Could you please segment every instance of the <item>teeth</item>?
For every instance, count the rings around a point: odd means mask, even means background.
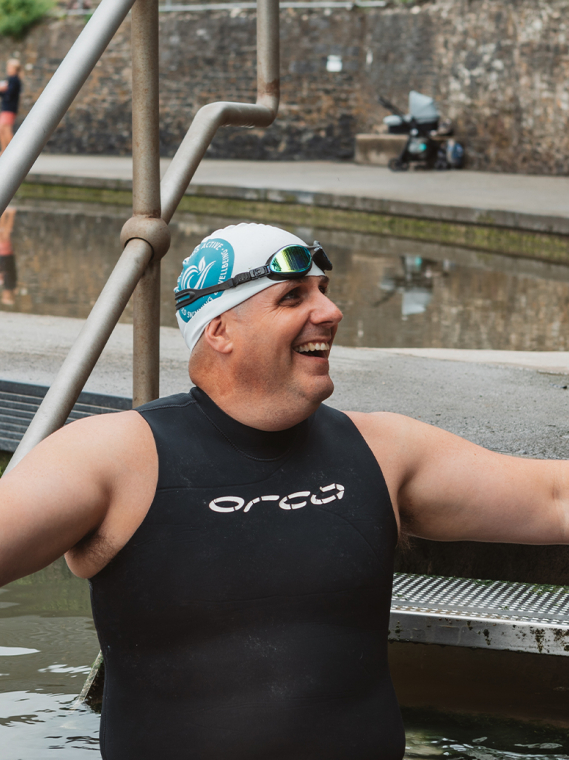
[[[314,343],[310,342],[294,348],[295,351],[300,353],[318,351],[325,351],[329,350],[329,344],[324,342]]]

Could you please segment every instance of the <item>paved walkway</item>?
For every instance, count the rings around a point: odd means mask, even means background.
[[[569,218],[569,177],[529,176],[465,171],[392,173],[387,168],[332,162],[272,162],[228,160],[204,160],[195,175],[194,184],[333,194],[450,207],[497,210],[526,214]],[[76,177],[90,177],[116,179],[132,179],[132,163],[130,157],[83,156],[46,154],[39,157],[31,173]],[[162,159],[161,165],[164,172],[170,159]]]

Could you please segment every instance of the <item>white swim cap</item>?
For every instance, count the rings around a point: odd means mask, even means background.
[[[289,232],[269,225],[250,223],[242,223],[217,230],[205,238],[183,262],[183,269],[174,292],[188,288],[205,288],[223,283],[235,275],[266,264],[269,257],[283,247],[289,245],[307,245],[301,239]],[[279,283],[266,277],[262,277],[221,292],[210,294],[177,311],[177,320],[184,339],[191,353],[206,327],[211,320],[267,288]],[[325,273],[313,262],[308,276],[321,276]]]

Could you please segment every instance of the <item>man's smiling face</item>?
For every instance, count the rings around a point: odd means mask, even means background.
[[[248,392],[258,393],[265,399],[279,396],[280,404],[285,400],[294,406],[303,403],[315,408],[333,392],[333,384],[329,374],[329,352],[343,314],[327,296],[328,277],[310,275],[301,279],[282,282],[266,289],[226,314],[228,331],[231,336],[233,373],[239,385],[246,384]]]

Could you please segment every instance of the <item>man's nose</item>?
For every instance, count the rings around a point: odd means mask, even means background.
[[[327,323],[335,326],[342,320],[343,316],[341,311],[326,294],[323,293],[319,290],[317,290],[317,300],[315,308],[313,311],[313,321],[318,324]]]

